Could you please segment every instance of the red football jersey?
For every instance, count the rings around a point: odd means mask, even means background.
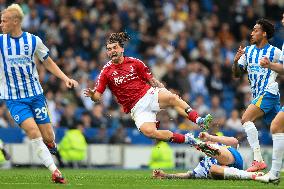
[[[118,103],[123,106],[124,112],[129,113],[134,106],[146,93],[151,86],[146,82],[153,77],[149,69],[143,62],[137,59],[130,57],[124,57],[123,63],[119,64],[114,64],[110,61],[105,65],[101,71],[97,81],[95,90],[102,94],[105,90],[107,85],[114,96],[116,96]]]

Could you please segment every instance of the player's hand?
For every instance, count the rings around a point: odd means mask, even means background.
[[[241,46],[240,46],[234,58],[234,62],[237,62],[244,53],[243,47]]]
[[[164,85],[156,79],[154,78],[153,78],[149,80],[150,85],[153,87],[164,88]]]
[[[210,134],[206,132],[202,132],[200,133],[199,134],[199,138],[203,141],[210,141]]]
[[[270,62],[268,58],[264,56],[260,61],[260,66],[264,68],[269,68],[270,70]]]
[[[92,99],[92,97],[95,93],[95,89],[87,88],[89,89],[84,89],[83,94],[84,92],[85,97],[91,97]]]
[[[69,79],[69,77],[65,82],[66,87],[72,89],[72,88],[76,88],[78,86],[78,82],[73,79]]]
[[[152,176],[152,177],[157,179],[161,179],[165,177],[165,174],[163,170],[155,169],[154,171],[153,169]]]

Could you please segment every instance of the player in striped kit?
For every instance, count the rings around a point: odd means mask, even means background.
[[[243,170],[243,160],[241,155],[237,149],[238,145],[238,141],[235,137],[217,136],[211,135],[205,132],[199,133],[199,139],[194,138],[192,134],[188,133],[187,136],[191,141],[190,145],[192,145],[206,154],[206,155],[199,163],[194,170],[183,173],[179,173],[171,174],[166,173],[162,170],[153,170],[153,178],[166,179],[205,179],[209,178],[218,179],[232,179],[253,180],[258,175],[263,175],[263,173],[252,172],[248,172]],[[212,147],[210,150],[206,149],[203,149],[201,143],[205,144],[205,142]],[[198,140],[201,139],[202,141]]]
[[[276,183],[276,184],[280,182],[280,173],[282,166],[282,161],[284,153],[284,107],[283,105],[281,109],[279,112],[273,120],[271,124],[270,130],[272,135],[273,144],[272,161],[272,165],[270,170],[267,174],[260,177],[256,177],[256,180],[267,183]],[[284,58],[284,44],[283,42],[282,48],[282,52],[279,61],[279,63],[272,63],[269,59],[265,57],[261,59],[260,64],[262,67],[270,69],[280,74],[284,74],[283,64]],[[282,19],[282,24],[284,27],[284,14],[283,12]]]
[[[4,99],[13,119],[17,122],[31,140],[32,145],[35,152],[44,165],[52,172],[52,181],[58,183],[65,183],[66,181],[54,163],[51,154],[56,152],[55,136],[51,125],[46,102],[40,82],[35,62],[36,57],[40,60],[46,69],[59,78],[63,80],[68,88],[76,87],[78,84],[75,80],[68,78],[53,61],[49,56],[49,50],[42,42],[40,38],[27,32],[22,31],[21,25],[24,15],[21,7],[17,4],[12,4],[3,11],[1,17],[1,26],[3,33],[0,37],[0,98]]]
[[[260,67],[260,61],[264,56],[272,62],[278,62],[281,54],[281,50],[269,44],[268,41],[274,34],[274,26],[268,21],[264,19],[259,19],[256,23],[251,34],[251,41],[252,45],[244,48],[240,47],[234,59],[234,63],[232,68],[234,77],[240,77],[242,72],[247,72],[253,99],[251,103],[247,108],[242,117],[242,123],[247,136],[248,141],[254,153],[254,160],[251,167],[248,168],[247,171],[256,171],[264,169],[267,167],[262,157],[258,137],[258,132],[254,124],[254,121],[259,118],[263,118],[266,124],[270,125],[270,124],[280,109],[280,98],[278,84],[275,80],[277,76],[276,72],[268,68]]]

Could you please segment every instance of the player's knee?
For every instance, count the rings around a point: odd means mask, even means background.
[[[178,100],[179,98],[179,96],[175,94],[171,93],[169,96],[169,97],[168,101],[171,106],[174,106]]]
[[[248,121],[246,117],[243,115],[241,119],[241,123],[243,124]]]
[[[143,127],[145,128],[140,128],[141,132],[146,136],[150,138],[156,138],[156,129],[148,127]]]
[[[274,119],[271,124],[270,129],[271,133],[273,134],[280,133],[284,133],[284,129],[282,125],[281,126],[281,121],[276,119]]]
[[[241,123],[243,124],[247,122],[252,121],[252,118],[249,116],[245,114],[244,114],[241,119]]]
[[[31,128],[27,131],[26,132],[27,136],[31,139],[33,139],[41,137],[41,136],[40,132],[38,128]]]

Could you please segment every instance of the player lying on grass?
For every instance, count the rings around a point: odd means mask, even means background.
[[[191,133],[186,134],[187,139],[191,141],[191,145],[197,149],[205,153],[206,155],[199,163],[193,171],[189,171],[184,173],[180,173],[170,174],[166,173],[162,170],[153,170],[153,178],[162,179],[190,179],[197,178],[202,179],[206,178],[221,179],[240,179],[249,180],[254,178],[259,175],[263,175],[263,172],[248,172],[243,170],[243,160],[241,154],[237,151],[238,141],[235,137],[217,136],[210,135],[206,131],[199,134],[199,139],[195,138]]]

